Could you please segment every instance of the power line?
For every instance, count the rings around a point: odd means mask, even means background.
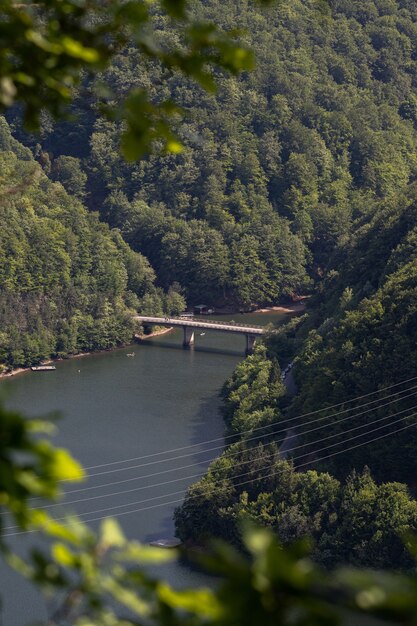
[[[373,429],[371,429],[366,432],[358,434],[343,441],[335,443],[315,451],[317,453],[353,440],[393,425],[394,424],[386,424]],[[198,478],[205,472],[199,474],[175,479],[154,485],[144,486],[136,490],[147,489],[162,486],[183,480]],[[150,500],[140,500],[132,503],[105,508],[89,513],[80,514],[85,515],[114,510],[143,503]],[[374,421],[373,423],[378,423],[384,420],[411,410],[417,407],[417,405],[406,409],[405,409],[393,415],[387,416]],[[394,422],[397,424],[407,419],[409,419],[417,415],[417,413],[414,413]],[[237,463],[236,466],[243,465],[257,460],[263,457],[259,457],[254,459],[250,459],[241,463]],[[325,440],[337,436],[345,435],[348,431],[325,437]],[[295,461],[313,453],[311,452],[307,452],[293,459]],[[234,479],[243,477],[251,473],[250,471],[234,477]],[[151,499],[156,499],[169,496],[175,494],[164,494],[166,495],[157,496]],[[350,429],[353,431],[368,425],[366,424]],[[16,526],[9,526],[3,530],[8,530],[18,527]],[[309,444],[306,444],[295,447],[294,449],[302,448]],[[56,518],[56,521],[60,521],[66,519],[66,517]],[[265,458],[269,458],[275,454],[265,455]],[[319,443],[324,440],[320,440],[311,443]],[[218,479],[222,482],[229,479]],[[220,481],[215,481],[215,485]]]
[[[43,506],[40,510],[43,510],[58,506],[66,506],[97,499],[115,497],[121,495],[155,487],[159,487],[164,485],[183,480],[201,477],[207,470],[203,470],[197,474],[176,479],[172,481],[168,481],[147,486],[137,487],[127,490],[83,498],[66,502],[59,502]],[[369,422],[354,427],[347,430],[324,437],[314,441],[305,443],[288,449],[286,452],[290,452],[307,446],[311,446],[336,437],[355,431],[373,424],[381,422],[387,419],[395,417],[413,409],[417,408],[416,404],[403,410]],[[195,463],[182,467],[163,471],[152,474],[134,478],[128,480],[141,480],[166,473],[171,473],[198,466]],[[337,424],[348,419],[352,419],[368,412],[382,408],[393,402],[393,401],[385,405],[370,409],[362,413],[345,418],[336,422]],[[236,463],[235,466],[244,465],[258,459],[256,458],[245,461]],[[242,450],[228,454],[228,458],[242,454]],[[318,429],[312,429],[300,434],[305,435]],[[86,489],[102,488],[106,485],[95,487],[91,487]],[[323,428],[333,426],[334,424],[326,425],[318,428]],[[215,457],[209,460],[211,462],[215,461],[219,457]],[[289,438],[298,437],[298,435],[294,435]],[[106,486],[112,486],[111,482]]]
[[[188,465],[149,474],[103,484],[66,491],[65,495],[87,491],[94,489],[99,489],[124,483],[156,476],[192,467],[196,467],[199,463],[193,463]],[[366,410],[354,414],[330,424],[325,424],[309,430],[289,436],[285,439],[291,439],[300,435],[305,435],[324,428],[329,428],[336,423],[338,424],[347,420],[353,419],[373,411],[378,410],[396,402],[399,402],[415,395],[414,393],[402,397]],[[270,436],[286,431],[286,429],[282,429],[267,434]],[[266,436],[263,435],[255,438],[246,439],[245,442],[252,441]],[[320,420],[314,420],[302,425],[304,426],[311,423],[315,423]],[[384,400],[398,394],[392,394],[382,399]],[[219,448],[206,449],[205,452],[218,449]],[[238,451],[234,453],[230,453],[231,456],[241,453]],[[329,419],[334,416],[330,415],[324,419]],[[416,386],[404,391],[417,388]],[[366,404],[361,406],[368,406]]]
[[[233,434],[224,437],[220,437],[180,447],[131,458],[87,467],[83,468],[86,470],[96,469],[122,463],[134,461],[172,453],[201,445],[222,441],[235,437],[237,435]],[[368,397],[413,381],[417,379],[417,375],[413,377],[402,381],[382,388],[378,390],[356,397],[350,400],[346,400],[342,402],[323,408],[286,419],[285,422],[291,422],[298,419],[333,409],[346,404],[352,402]],[[253,432],[273,426],[277,425],[283,421],[281,420],[277,421],[277,422],[240,432],[239,435]]]
[[[389,433],[384,434],[370,440],[331,454],[315,459],[315,463],[367,445],[374,442],[416,426],[417,424],[410,424],[406,426]],[[129,511],[122,512],[115,515],[116,518],[123,516],[169,505],[181,503],[183,498],[171,501]],[[275,476],[281,472],[277,471],[262,477],[257,477],[232,486],[237,487],[245,485],[258,480],[263,480],[267,478]],[[32,530],[22,531],[4,534],[3,537],[7,537],[27,534],[39,532],[38,528]],[[100,521],[106,518],[108,516],[100,516],[100,517],[84,520],[80,520],[86,523],[90,523],[96,521]],[[309,461],[298,466],[297,469],[309,465],[313,462]],[[200,496],[202,494],[196,494],[193,496],[189,496],[189,500]],[[82,514],[83,515],[95,514],[94,512]],[[165,495],[160,497],[169,497],[170,493]],[[407,417],[413,417],[417,414],[414,414]]]
[[[174,461],[178,459],[185,458],[223,448],[224,444],[214,447],[177,456],[166,459],[162,459],[123,468],[114,469],[87,475],[88,478],[95,478],[95,477],[139,468],[166,462]],[[304,423],[303,426],[320,421],[326,420],[345,413],[381,401],[381,398],[379,398],[355,407],[351,407],[339,412],[329,415]],[[264,430],[273,426],[288,422],[294,419],[301,419],[301,418],[311,414],[320,412],[320,411],[316,411],[309,414],[304,414],[290,420],[282,419],[276,422],[239,433],[240,435],[243,434],[253,432],[261,429]],[[382,400],[408,391],[417,387],[417,385],[415,386],[389,395],[385,398],[382,398]],[[266,434],[270,435],[274,435],[287,430],[287,425],[286,427]],[[258,435],[258,436],[245,439],[246,442],[255,440],[263,437],[266,435]],[[201,442],[188,447],[199,445],[210,442],[210,439],[205,442]],[[133,459],[123,461],[115,462],[108,464],[111,465],[118,463],[127,462]],[[63,479],[59,482],[66,482],[71,479]],[[410,381],[403,381],[402,383],[398,383],[396,386]],[[147,457],[137,457],[138,460]],[[227,437],[236,437],[236,434]],[[328,410],[329,406],[327,409],[321,409],[321,411]],[[223,439],[222,437],[215,440]],[[371,392],[374,394],[379,392]],[[103,467],[107,465],[103,463]],[[162,453],[154,453],[157,454],[164,454]],[[358,397],[354,400],[360,399]],[[341,403],[338,405],[346,403]]]
[[[357,435],[340,442],[335,443],[315,451],[316,453],[342,444],[377,431],[383,428],[386,428],[393,424],[386,424]],[[147,489],[162,486],[183,480],[198,478],[202,476],[205,472],[200,472],[199,474],[175,479],[154,485],[140,487],[140,489]],[[138,501],[133,503],[106,508],[95,511],[91,514],[122,508],[142,503],[144,501]],[[259,460],[262,456],[254,459],[250,459],[241,463],[236,463],[235,466],[244,465],[253,461]],[[403,421],[417,415],[417,413],[414,413],[396,421],[395,424]],[[295,460],[312,454],[312,452],[308,452],[292,459]],[[252,472],[246,472],[235,477],[236,479],[247,475]],[[417,405],[399,412],[401,413],[417,408]],[[336,436],[347,434],[344,432],[324,438],[327,439]],[[386,416],[386,417],[375,421],[379,422],[394,416]],[[302,448],[310,444],[306,444],[295,447],[294,449]],[[358,428],[362,428],[367,425],[363,425],[351,430],[357,430]],[[265,458],[269,458],[274,455],[265,455]],[[319,443],[323,440],[319,440],[313,443]],[[58,518],[59,521],[66,518]],[[168,497],[166,495],[158,497]],[[223,481],[228,479],[219,479]],[[219,481],[215,481],[216,484]]]
[[[215,438],[198,442],[197,443],[140,456],[106,463],[93,466],[89,466],[84,468],[86,470],[96,469],[109,466],[153,457],[175,452],[218,441],[223,441],[236,436],[235,433],[227,436]],[[335,408],[339,406],[365,398],[402,385],[417,379],[417,376],[416,376],[385,387],[380,389],[333,405],[310,412],[286,419],[285,421],[289,422]],[[253,432],[276,425],[282,422],[284,420],[279,420],[279,421],[244,431],[241,431],[240,435]],[[91,476],[98,475],[99,474],[94,474]]]

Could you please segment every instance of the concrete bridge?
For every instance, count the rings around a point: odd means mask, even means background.
[[[191,347],[195,341],[195,330],[207,330],[221,332],[227,332],[242,335],[246,337],[246,353],[252,353],[257,337],[261,336],[264,332],[264,327],[258,326],[218,321],[205,321],[192,319],[184,317],[164,317],[142,316],[139,315],[134,317],[135,320],[140,321],[143,326],[151,326],[155,325],[165,327],[179,327],[183,328],[183,347]]]

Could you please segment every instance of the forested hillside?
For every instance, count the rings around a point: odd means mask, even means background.
[[[417,136],[417,6],[410,0],[331,0],[321,13],[312,0],[277,3],[262,11],[246,2],[193,1],[192,14],[228,28],[240,28],[257,57],[257,69],[236,79],[217,73],[218,93],[208,93],[176,72],[142,60],[135,48],[124,47],[98,79],[82,84],[71,109],[78,121],[56,123],[45,116],[40,138],[27,137],[20,129],[18,111],[8,115],[15,137],[30,147],[39,164],[3,130],[7,164],[7,190],[12,181],[15,191],[5,194],[9,223],[25,232],[25,220],[40,221],[44,230],[26,230],[45,244],[39,259],[22,236],[21,266],[6,267],[5,315],[5,360],[19,365],[34,359],[31,346],[34,329],[43,342],[42,355],[112,345],[123,340],[120,321],[131,307],[161,312],[162,289],[183,288],[189,302],[231,303],[239,307],[273,303],[302,292],[312,294],[306,317],[270,334],[265,346],[239,368],[224,390],[226,424],[237,439],[190,494],[176,518],[182,538],[202,539],[216,533],[239,542],[238,520],[247,515],[273,528],[285,542],[309,530],[319,544],[318,556],[325,562],[348,559],[355,563],[407,566],[410,562],[396,539],[398,533],[417,528],[416,504],[404,483],[415,493],[417,434],[413,428],[415,395],[410,385],[398,387],[407,397],[385,406],[383,392],[374,411],[358,414],[353,403],[349,422],[341,422],[328,410],[321,423],[329,443],[317,444],[323,433],[308,434],[302,419],[292,433],[296,441],[295,468],[278,458],[277,450],[294,416],[339,404],[416,376],[417,304],[416,214]],[[130,89],[144,87],[156,103],[172,98],[184,111],[175,124],[184,149],[172,155],[157,151],[140,162],[126,162],[119,153],[123,123],[99,115],[103,102],[115,110]],[[155,38],[167,48],[178,37],[167,16],[155,14]],[[280,368],[294,358],[298,396],[289,398],[280,382]],[[348,454],[328,456],[342,447],[348,427],[363,445]],[[249,441],[253,429],[279,423],[280,435],[270,427],[256,443]],[[30,184],[22,191],[17,181],[23,174]],[[48,234],[47,221],[56,218],[56,228]],[[25,279],[13,282],[16,272],[22,272]]]
[[[413,560],[403,541],[405,533],[417,531],[417,503],[407,485],[392,481],[400,472],[403,479],[409,478],[415,488],[415,428],[405,431],[406,437],[391,437],[397,419],[383,420],[376,435],[387,437],[372,447],[367,443],[372,437],[369,432],[376,417],[393,415],[394,410],[405,410],[410,405],[399,398],[383,410],[386,392],[359,417],[359,402],[338,406],[337,418],[327,417],[326,411],[307,414],[304,420],[294,419],[294,411],[288,413],[284,387],[280,379],[275,356],[264,347],[258,347],[253,355],[240,365],[223,389],[224,411],[228,437],[226,450],[210,467],[206,475],[189,489],[184,502],[175,513],[177,533],[186,542],[201,544],[216,536],[240,546],[242,523],[248,518],[273,530],[285,545],[308,535],[314,542],[314,559],[329,567],[342,563],[381,568],[412,568]],[[337,399],[343,401],[343,396],[335,395],[310,406],[321,409]],[[278,450],[287,436],[287,454],[284,460]],[[324,461],[319,465],[316,460],[333,454],[332,463]],[[316,471],[315,467],[335,470],[340,480],[327,471]],[[385,482],[376,482],[371,473],[375,469]],[[346,450],[357,444],[361,445],[354,455]],[[374,390],[379,386],[374,381],[368,381],[368,388]],[[328,368],[327,375],[335,377],[341,373]],[[310,433],[308,438],[301,436],[305,432]]]
[[[391,481],[405,482],[415,496],[417,434],[413,426],[416,422],[417,331],[416,194],[416,96],[415,5],[401,2],[331,2],[334,21],[309,22],[306,18],[307,2],[293,10],[283,9],[287,21],[274,32],[281,34],[268,49],[267,59],[279,48],[277,67],[285,67],[277,83],[269,82],[284,98],[291,112],[281,128],[279,186],[268,190],[275,210],[290,217],[292,231],[302,239],[309,252],[309,272],[315,283],[306,316],[270,333],[266,352],[250,357],[229,382],[224,391],[226,423],[238,439],[210,469],[206,477],[190,490],[183,506],[177,512],[177,527],[182,537],[198,541],[219,533],[239,543],[239,521],[248,516],[274,529],[284,543],[306,533],[314,538],[317,548],[316,558],[325,562],[346,561],[368,565],[406,565],[400,553],[388,552],[394,537],[415,525],[415,503],[406,486]],[[283,368],[293,358],[298,394],[293,400],[264,382],[269,367],[278,361]],[[290,435],[288,456],[300,473],[278,457],[277,448]],[[311,145],[314,137],[321,149],[315,160]],[[310,228],[304,231],[297,228],[299,215]],[[381,389],[380,393],[362,401],[349,402]],[[292,147],[288,140],[295,127]]]
[[[88,212],[77,198],[68,194],[60,183],[54,183],[45,174],[28,149],[13,139],[5,120],[0,120],[0,323],[0,369],[31,365],[51,356],[62,357],[82,351],[110,348],[131,340],[133,333],[132,312],[139,310],[160,313],[170,306],[170,298],[154,286],[155,273],[144,256],[132,251],[117,231],[100,222],[98,214]]]
[[[307,533],[315,540],[315,559],[331,565],[338,561],[380,567],[406,567],[408,558],[394,538],[414,529],[416,520],[416,494],[417,336],[416,191],[413,183],[396,194],[377,202],[370,212],[356,221],[349,237],[341,238],[332,255],[323,278],[317,285],[306,314],[269,334],[265,348],[260,348],[239,367],[224,389],[224,411],[228,432],[236,435],[237,440],[210,469],[205,478],[190,489],[184,504],[177,512],[177,528],[181,536],[198,542],[218,533],[239,544],[239,522],[247,516],[273,529],[285,543]],[[294,359],[293,373],[299,392],[293,399],[285,395],[279,382],[277,362],[283,367]],[[287,435],[287,461],[281,460],[277,450]]]
[[[321,293],[317,296],[309,324],[317,327],[309,331],[301,346],[295,371],[300,393],[294,404],[293,411],[306,412],[312,408],[346,400],[401,381],[407,381],[417,376],[417,265],[416,261],[417,201],[415,185],[411,185],[405,192],[378,207],[368,223],[361,223],[350,240],[341,244],[333,261]],[[415,429],[410,429],[351,453],[348,459],[341,458],[331,463],[325,461],[325,468],[340,474],[368,463],[380,480],[394,479],[408,482],[415,489],[417,435]],[[416,395],[412,392],[417,380],[410,380],[408,400],[396,403],[392,408],[398,411],[409,406],[412,416],[416,411]],[[374,413],[365,419],[374,420],[378,415]],[[363,423],[363,418],[359,418],[353,426]],[[332,432],[338,432],[336,423]],[[386,408],[379,416],[388,413]],[[397,427],[406,425],[402,421]]]
[[[154,155],[139,163],[125,163],[119,152],[121,125],[97,117],[98,85],[86,85],[74,106],[78,124],[44,122],[42,145],[51,160],[55,177],[82,190],[79,171],[86,175],[86,203],[112,225],[117,225],[134,248],[147,256],[157,272],[159,284],[167,288],[174,280],[180,282],[192,299],[230,300],[242,305],[273,302],[281,296],[306,290],[324,269],[339,238],[348,235],[355,221],[370,214],[380,199],[392,197],[414,179],[417,171],[416,26],[416,7],[407,1],[331,2],[331,15],[318,13],[316,2],[278,3],[263,11],[249,3],[216,2],[193,2],[193,13],[225,27],[246,29],[245,42],[254,49],[259,67],[237,79],[218,75],[218,93],[212,96],[177,73],[163,72],[154,62],[143,65],[133,47],[124,49],[100,78],[115,94],[114,106],[132,88],[145,87],[156,102],[172,97],[186,112],[177,129],[185,147],[181,154]],[[168,47],[175,37],[167,18],[160,15],[154,35]],[[72,162],[62,175],[62,154],[81,160]]]
[[[276,302],[280,297],[313,288],[314,281],[322,279],[336,246],[376,213],[382,202],[393,202],[417,176],[417,96],[416,6],[406,0],[330,1],[328,11],[318,12],[316,2],[296,0],[260,9],[246,2],[193,1],[190,6],[194,17],[209,20],[226,29],[241,28],[257,59],[257,69],[235,78],[217,73],[218,93],[209,93],[177,72],[162,71],[156,62],[143,63],[134,47],[125,47],[113,60],[110,68],[92,83],[86,80],[71,109],[77,120],[57,123],[44,116],[41,137],[22,137],[18,114],[9,114],[16,134],[30,146],[50,178],[59,181],[112,226],[117,226],[134,249],[146,255],[156,271],[158,283],[165,288],[178,281],[192,299],[230,300],[240,305]],[[177,154],[156,153],[139,162],[126,162],[119,152],[122,124],[99,116],[99,105],[105,103],[115,108],[131,89],[144,87],[155,102],[171,99],[184,110],[176,125],[185,149]],[[168,49],[178,37],[167,16],[155,14],[154,37]]]

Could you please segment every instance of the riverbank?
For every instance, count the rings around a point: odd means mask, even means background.
[[[292,314],[296,313],[300,313],[305,310],[307,301],[310,296],[300,296],[298,300],[284,305],[279,305],[263,307],[255,309],[244,310],[237,308],[234,306],[214,307],[214,315],[225,315],[248,314],[259,314],[275,312]]]
[[[127,346],[118,346],[117,348],[113,348],[98,350],[91,352],[86,352],[75,354],[69,355],[65,357],[59,357],[42,361],[37,365],[48,365],[52,364],[56,362],[60,362],[68,360],[77,359],[97,354],[109,352],[113,350],[122,348]],[[29,372],[33,366],[29,366],[24,368],[18,368],[8,371],[0,373],[0,379],[3,379],[12,377]]]
[[[38,365],[49,365],[57,362],[89,356],[93,354],[97,354],[101,353],[108,352],[113,349],[108,349],[104,350],[99,350],[92,352],[88,352],[71,355],[68,355],[66,358],[62,357],[41,361]],[[5,379],[26,373],[31,371],[31,366],[23,368],[16,368],[12,370],[0,373],[0,380]]]
[[[10,371],[0,372],[0,379],[3,379],[15,376],[19,374],[26,373],[24,372],[30,371],[30,368],[17,368],[15,369]]]
[[[254,313],[263,313],[276,312],[292,314],[305,312],[306,307],[306,298],[302,300],[283,306],[274,306],[262,308],[255,310]]]
[[[187,478],[195,472],[182,466],[194,462],[199,463],[196,472],[204,471],[212,455],[206,452],[207,444],[199,443],[211,439],[222,441],[224,426],[219,409],[219,391],[243,357],[243,338],[237,335],[209,333],[196,339],[207,351],[182,349],[182,330],[123,348],[59,363],[55,372],[13,377],[0,382],[0,391],[8,386],[6,404],[9,409],[34,418],[55,412],[62,416],[54,441],[55,446],[71,450],[72,455],[87,467],[155,454],[175,448],[186,447],[193,452],[190,462],[164,462],[171,454],[158,455],[141,462],[157,459],[161,470],[167,469],[178,482],[157,487],[155,477],[147,476],[151,471],[141,472],[142,478],[130,485],[141,487],[137,492],[129,492],[127,486],[112,490],[97,488],[105,481],[90,476],[82,486],[93,488],[86,493],[92,496],[67,507],[85,519],[104,516],[106,512],[94,513],[98,508],[120,506],[110,512],[114,515],[131,511],[118,517],[125,536],[146,543],[174,536],[173,514],[180,495],[168,496],[172,492],[186,489],[193,479]],[[7,573],[1,572],[3,604],[3,623],[8,626],[47,622],[47,616],[31,591],[32,587]],[[163,577],[179,588],[206,586],[212,583],[205,575],[176,562],[148,566],[153,575]],[[124,470],[107,476],[109,480],[137,478],[138,469]],[[102,471],[129,467],[136,463],[121,463],[104,467]],[[94,496],[114,491],[126,492],[104,498],[106,504]],[[155,499],[142,504],[131,504],[151,497]],[[91,528],[97,529],[100,522],[91,522]],[[136,357],[128,358],[125,354],[133,352]],[[20,537],[9,540],[20,542]]]
[[[139,342],[140,343],[141,341],[145,341],[154,337],[155,337],[167,334],[173,331],[174,330],[173,326],[168,328],[164,328],[160,330],[154,331],[152,333],[144,335],[139,335],[135,334],[134,336],[135,340]]]
[[[286,306],[277,306],[267,307],[248,313],[251,315],[254,313],[266,314],[267,313],[280,313],[291,314],[304,312],[305,307],[305,300]],[[63,357],[45,360],[38,364],[42,365],[46,365],[61,361],[83,358],[84,357],[102,353],[110,352],[114,350],[122,349],[130,344],[126,344],[117,347],[74,354]],[[162,328],[146,335],[141,335],[135,334],[133,340],[139,343],[173,332],[174,327]],[[18,368],[8,371],[0,372],[0,380],[9,378],[32,371],[30,366],[25,368]],[[223,315],[231,314],[229,315],[237,314],[236,309],[233,312],[227,313],[222,312]]]
[[[85,352],[52,359],[48,359],[40,362],[39,365],[49,365],[58,362],[90,356],[102,353],[110,352],[116,349],[122,349],[131,344],[124,345],[113,348],[98,350],[91,352]],[[9,378],[26,373],[30,372],[32,366],[22,368],[16,368],[10,371],[0,372],[0,380]],[[134,335],[134,340],[140,343],[142,341],[171,332],[174,328],[165,328],[158,331],[153,332],[148,335]]]

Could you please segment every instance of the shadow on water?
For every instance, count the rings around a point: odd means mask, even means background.
[[[220,355],[239,357],[244,358],[245,354],[244,348],[241,351],[237,350],[227,349],[207,346],[207,347],[195,345],[185,349],[191,351],[202,353]],[[176,344],[163,341],[144,340],[146,341],[138,341],[139,346],[145,343],[153,347],[157,347],[165,349],[178,350],[185,350],[181,343]]]
[[[159,523],[160,528],[157,533],[152,533],[148,534],[144,537],[142,541],[146,544],[159,539],[164,538],[170,538],[173,536],[172,521],[172,515],[162,517]],[[179,502],[177,506],[181,506]]]
[[[202,426],[206,425],[208,419],[215,417],[217,421],[220,414],[221,417],[221,404],[220,393],[214,394],[202,400],[198,411],[193,422],[193,433],[191,439],[192,445],[197,444],[204,440],[202,436]],[[209,445],[210,448],[216,446],[220,446],[218,454],[215,450],[210,453],[210,457],[219,455],[224,447],[223,429],[219,437],[219,441],[216,441]],[[202,463],[207,462],[204,459]]]
[[[194,463],[198,472],[201,468],[202,477],[204,475],[210,463],[220,456],[224,449],[224,442],[223,433],[209,438],[215,440],[205,446],[199,444],[203,441],[207,441],[207,426],[208,420],[214,419],[218,420],[221,406],[221,401],[218,394],[214,394],[203,399],[193,421],[193,427],[189,446],[196,446],[195,453],[183,464]],[[150,533],[146,535],[144,539],[145,543],[157,540],[163,536],[169,537],[173,535],[173,522],[172,513],[161,518],[160,528],[158,533]],[[197,478],[193,480],[193,484],[200,479]],[[184,453],[189,453],[186,449]],[[178,502],[178,507],[182,504]]]

